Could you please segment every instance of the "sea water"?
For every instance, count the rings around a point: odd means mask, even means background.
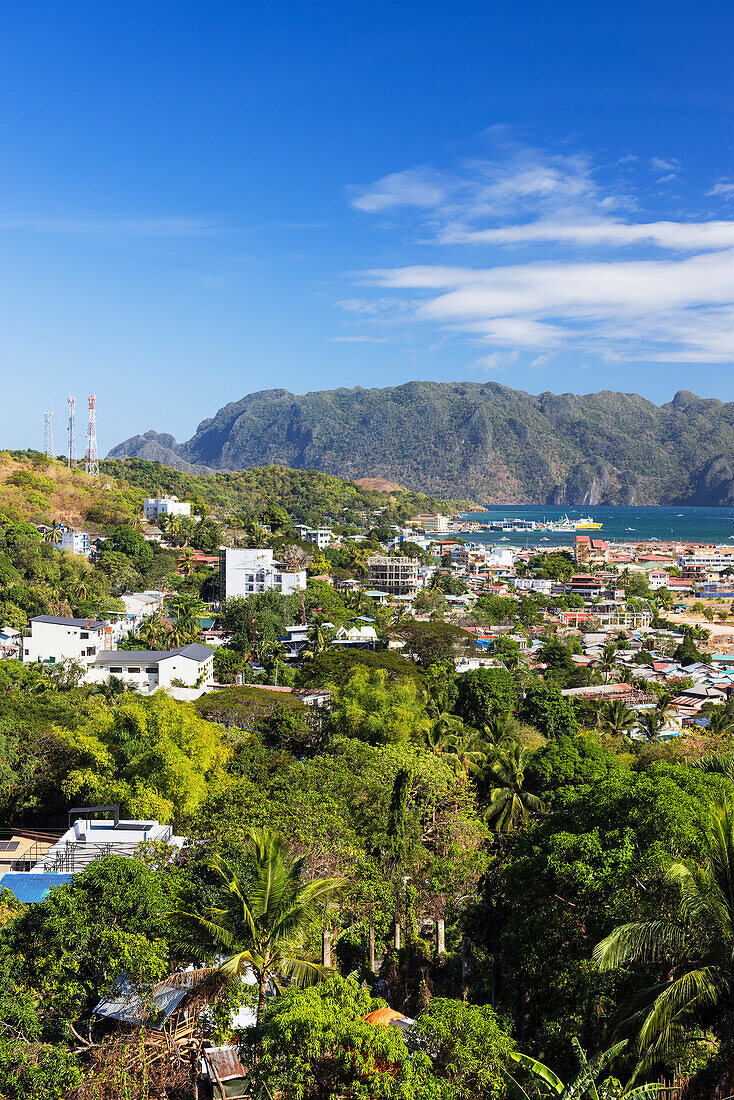
[[[562,533],[541,530],[517,532],[509,531],[466,532],[462,537],[469,541],[541,547],[546,548],[550,545],[572,547],[577,533],[616,542],[635,542],[655,539],[661,542],[673,541],[727,544],[734,546],[734,508],[666,506],[595,506],[585,507],[500,505],[489,507],[486,511],[466,513],[464,518],[484,523],[516,519],[560,522],[566,514],[571,521],[588,516],[604,525],[599,529],[580,529],[574,532]]]

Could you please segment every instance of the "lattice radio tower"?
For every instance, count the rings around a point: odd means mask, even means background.
[[[87,444],[85,468],[87,474],[93,477],[99,477],[99,466],[96,431],[96,420],[95,395],[89,395],[89,418],[87,432]]]
[[[53,429],[53,413],[49,410],[44,410],[44,447],[45,455],[49,458],[53,458],[54,452]]]
[[[69,393],[67,398],[68,412],[68,435],[67,458],[68,469],[76,468],[78,459],[77,448],[75,414],[75,397]]]

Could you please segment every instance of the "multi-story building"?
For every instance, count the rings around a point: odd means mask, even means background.
[[[23,639],[22,655],[24,663],[44,662],[54,664],[66,659],[76,660],[86,667],[90,666],[104,646],[105,632],[105,623],[97,620],[40,615],[30,619],[30,634]]]
[[[90,537],[88,532],[79,530],[65,530],[61,536],[60,549],[68,551],[88,557],[91,551]]]
[[[719,572],[729,567],[734,567],[734,552],[727,552],[724,548],[709,547],[692,550],[686,553],[679,554],[677,558],[678,567],[682,570],[684,578],[688,578],[704,576],[710,572]]]
[[[610,553],[610,545],[608,541],[586,535],[577,535],[575,539],[575,559],[577,564],[584,564],[594,566],[604,565],[608,562]]]
[[[438,514],[422,514],[415,517],[410,521],[412,525],[428,533],[443,532],[447,532],[450,527],[450,517]]]
[[[214,681],[213,662],[214,649],[198,643],[191,643],[185,646],[166,651],[124,650],[105,650],[98,654],[84,678],[89,682],[102,682],[113,675],[144,694],[150,694],[160,689],[168,689],[174,687],[204,689],[211,687]]]
[[[398,556],[393,557],[377,555],[369,558],[367,562],[369,587],[386,592],[392,595],[414,595],[418,590],[420,584],[419,575],[419,562],[415,559]]]
[[[172,516],[180,516],[191,517],[191,504],[187,502],[181,502],[175,495],[158,498],[145,498],[144,503],[144,513],[147,520],[156,519],[163,515]]]
[[[273,560],[273,551],[269,549],[220,548],[219,555],[220,585],[220,601],[236,596],[245,597],[267,591],[276,591],[286,595],[306,588],[306,570],[290,572],[280,563]]]
[[[332,541],[332,531],[328,528],[322,528],[314,529],[301,524],[296,528],[299,532],[301,540],[307,542],[316,544],[319,550],[322,550],[330,545]]]

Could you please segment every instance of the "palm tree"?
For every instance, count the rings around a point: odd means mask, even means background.
[[[543,811],[544,807],[540,799],[524,789],[524,772],[530,752],[516,738],[495,748],[483,773],[483,779],[492,787],[489,804],[483,814],[484,819],[499,833],[513,832],[517,826],[527,821],[530,813]]]
[[[723,705],[717,705],[708,712],[708,732],[717,736],[722,736],[730,732],[734,723],[734,717]]]
[[[718,1023],[728,1031],[731,1025],[734,1000],[734,799],[727,797],[711,805],[706,825],[709,859],[707,868],[677,863],[670,867],[667,878],[680,890],[677,919],[659,915],[652,919],[619,926],[593,949],[593,958],[599,968],[605,971],[638,963],[660,967],[663,972],[662,980],[649,991],[648,1003],[642,1014],[639,1041],[644,1064],[649,1065],[664,1057],[689,1036],[691,1027]],[[639,1019],[636,1004],[634,1016]]]
[[[608,643],[603,649],[599,665],[599,669],[602,673],[604,677],[604,684],[608,683],[611,674],[615,668],[615,659],[617,651],[617,646],[613,643]]]
[[[308,646],[309,653],[314,656],[324,651],[327,647],[330,640],[330,636],[321,623],[315,622],[309,627],[307,632]]]
[[[640,719],[638,725],[639,730],[643,733],[646,739],[651,742],[657,740],[659,734],[664,724],[664,719],[657,708],[646,712]]]
[[[61,526],[58,522],[54,521],[49,529],[43,534],[43,540],[53,545],[57,545],[61,540]]]
[[[604,709],[602,724],[604,731],[616,736],[624,736],[637,725],[637,718],[634,712],[621,700],[617,700],[608,703]]]
[[[342,881],[335,879],[315,879],[310,882],[303,881],[307,858],[290,859],[283,853],[283,837],[267,830],[253,830],[249,834],[253,849],[253,869],[251,883],[246,887],[219,857],[212,865],[224,888],[220,905],[203,908],[201,912],[176,911],[172,916],[174,925],[185,937],[182,947],[190,954],[208,955],[214,950],[227,952],[227,957],[216,970],[227,982],[254,971],[258,989],[257,1015],[259,1019],[270,982],[280,993],[282,980],[302,986],[311,985],[327,977],[330,970],[302,958],[303,940],[325,904],[343,887]]]
[[[89,570],[81,570],[73,578],[71,586],[71,594],[73,598],[79,601],[86,600],[88,595],[88,576]]]
[[[483,774],[482,770],[487,761],[486,745],[474,730],[464,728],[463,732],[452,735],[447,742],[444,757],[452,767],[456,775],[473,775],[478,777]]]

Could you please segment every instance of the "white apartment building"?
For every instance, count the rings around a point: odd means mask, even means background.
[[[69,618],[46,615],[34,616],[30,621],[30,634],[23,639],[22,659],[24,663],[46,662],[54,664],[68,658],[76,660],[89,667],[103,648],[106,623],[96,620]]]
[[[322,528],[314,529],[300,524],[296,529],[299,531],[299,535],[302,541],[313,543],[321,550],[331,545],[333,536],[330,528]]]
[[[306,570],[290,572],[280,563],[273,560],[273,551],[269,549],[220,548],[219,555],[220,585],[220,598],[222,602],[232,597],[245,597],[267,591],[276,591],[286,595],[306,588]]]
[[[711,571],[717,572],[729,567],[734,567],[734,552],[728,552],[722,549],[713,547],[705,550],[695,550],[691,552],[678,555],[677,560],[678,567],[682,569],[684,576],[694,573],[699,573]]]
[[[196,642],[179,648],[166,651],[107,650],[99,653],[85,676],[87,682],[104,682],[110,675],[122,679],[127,685],[136,687],[142,694],[150,694],[160,689],[179,687],[191,689],[208,689],[214,682],[213,659],[214,649]]]
[[[68,551],[88,557],[91,551],[90,537],[88,532],[79,530],[65,530],[61,537],[60,548]]]
[[[144,503],[144,512],[146,519],[151,520],[164,515],[171,516],[180,516],[191,517],[191,504],[187,502],[181,502],[175,495],[170,497],[166,496],[161,498],[145,498]]]
[[[370,588],[379,590],[392,595],[415,595],[420,586],[419,571],[419,562],[415,559],[399,556],[392,557],[377,555],[369,558],[367,562],[368,572],[368,584]]]

